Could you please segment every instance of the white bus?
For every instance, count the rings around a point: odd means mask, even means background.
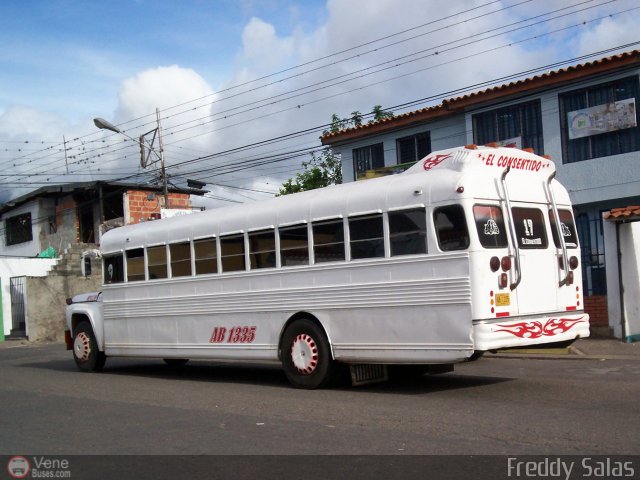
[[[387,365],[448,366],[471,359],[488,350],[565,342],[589,335],[589,316],[584,311],[578,240],[568,193],[555,179],[554,162],[521,149],[469,146],[434,152],[401,174],[330,187],[191,215],[117,228],[102,237],[104,284],[102,293],[75,297],[67,312],[68,344],[80,369],[90,371],[101,370],[107,356],[154,357],[176,364],[192,359],[281,362],[288,379],[295,387],[312,388],[326,386],[340,365],[349,365],[356,376],[385,371]]]

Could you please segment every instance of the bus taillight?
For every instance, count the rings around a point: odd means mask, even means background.
[[[506,256],[502,258],[501,262],[502,270],[506,272],[510,270],[512,265],[511,261],[511,257],[507,256]]]
[[[490,267],[492,272],[497,272],[500,267],[501,263],[499,258],[496,256],[495,256],[490,259]]]
[[[569,265],[571,269],[571,270],[575,270],[578,267],[579,263],[578,259],[576,256],[572,256],[569,260]]]
[[[507,287],[508,283],[508,276],[506,273],[502,273],[499,277],[499,285],[500,289],[503,289]]]
[[[569,285],[573,284],[574,278],[574,273],[573,271],[569,271],[567,275],[567,285]]]

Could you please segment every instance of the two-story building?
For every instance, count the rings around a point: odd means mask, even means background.
[[[586,310],[591,314],[593,330],[607,331],[609,326],[607,317],[605,259],[602,214],[614,208],[640,204],[640,129],[637,109],[640,101],[640,51],[634,50],[455,98],[448,99],[437,105],[397,115],[391,118],[324,135],[320,140],[341,156],[344,181],[352,181],[398,170],[398,165],[415,162],[433,151],[462,145],[495,143],[522,148],[532,148],[538,155],[550,155],[557,165],[557,177],[569,190],[574,206],[577,226],[581,237]]]

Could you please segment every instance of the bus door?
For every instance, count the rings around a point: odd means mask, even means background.
[[[558,209],[551,187],[552,175],[546,183],[546,196],[550,201],[545,204],[512,202],[505,181],[506,171],[502,182],[506,200],[510,233],[510,248],[513,254],[513,264],[509,275],[512,304],[518,308],[509,312],[510,316],[535,314],[545,312],[575,310],[576,300],[573,271],[577,266],[577,257],[569,257],[569,247],[577,248],[577,238],[572,215],[569,209]],[[560,230],[555,220],[560,217]],[[548,235],[548,231],[552,231],[552,240]]]

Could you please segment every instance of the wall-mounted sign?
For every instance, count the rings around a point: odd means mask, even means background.
[[[605,133],[635,127],[637,126],[636,117],[635,98],[630,98],[615,102],[599,105],[584,109],[568,112],[567,117],[568,122],[569,140]]]

